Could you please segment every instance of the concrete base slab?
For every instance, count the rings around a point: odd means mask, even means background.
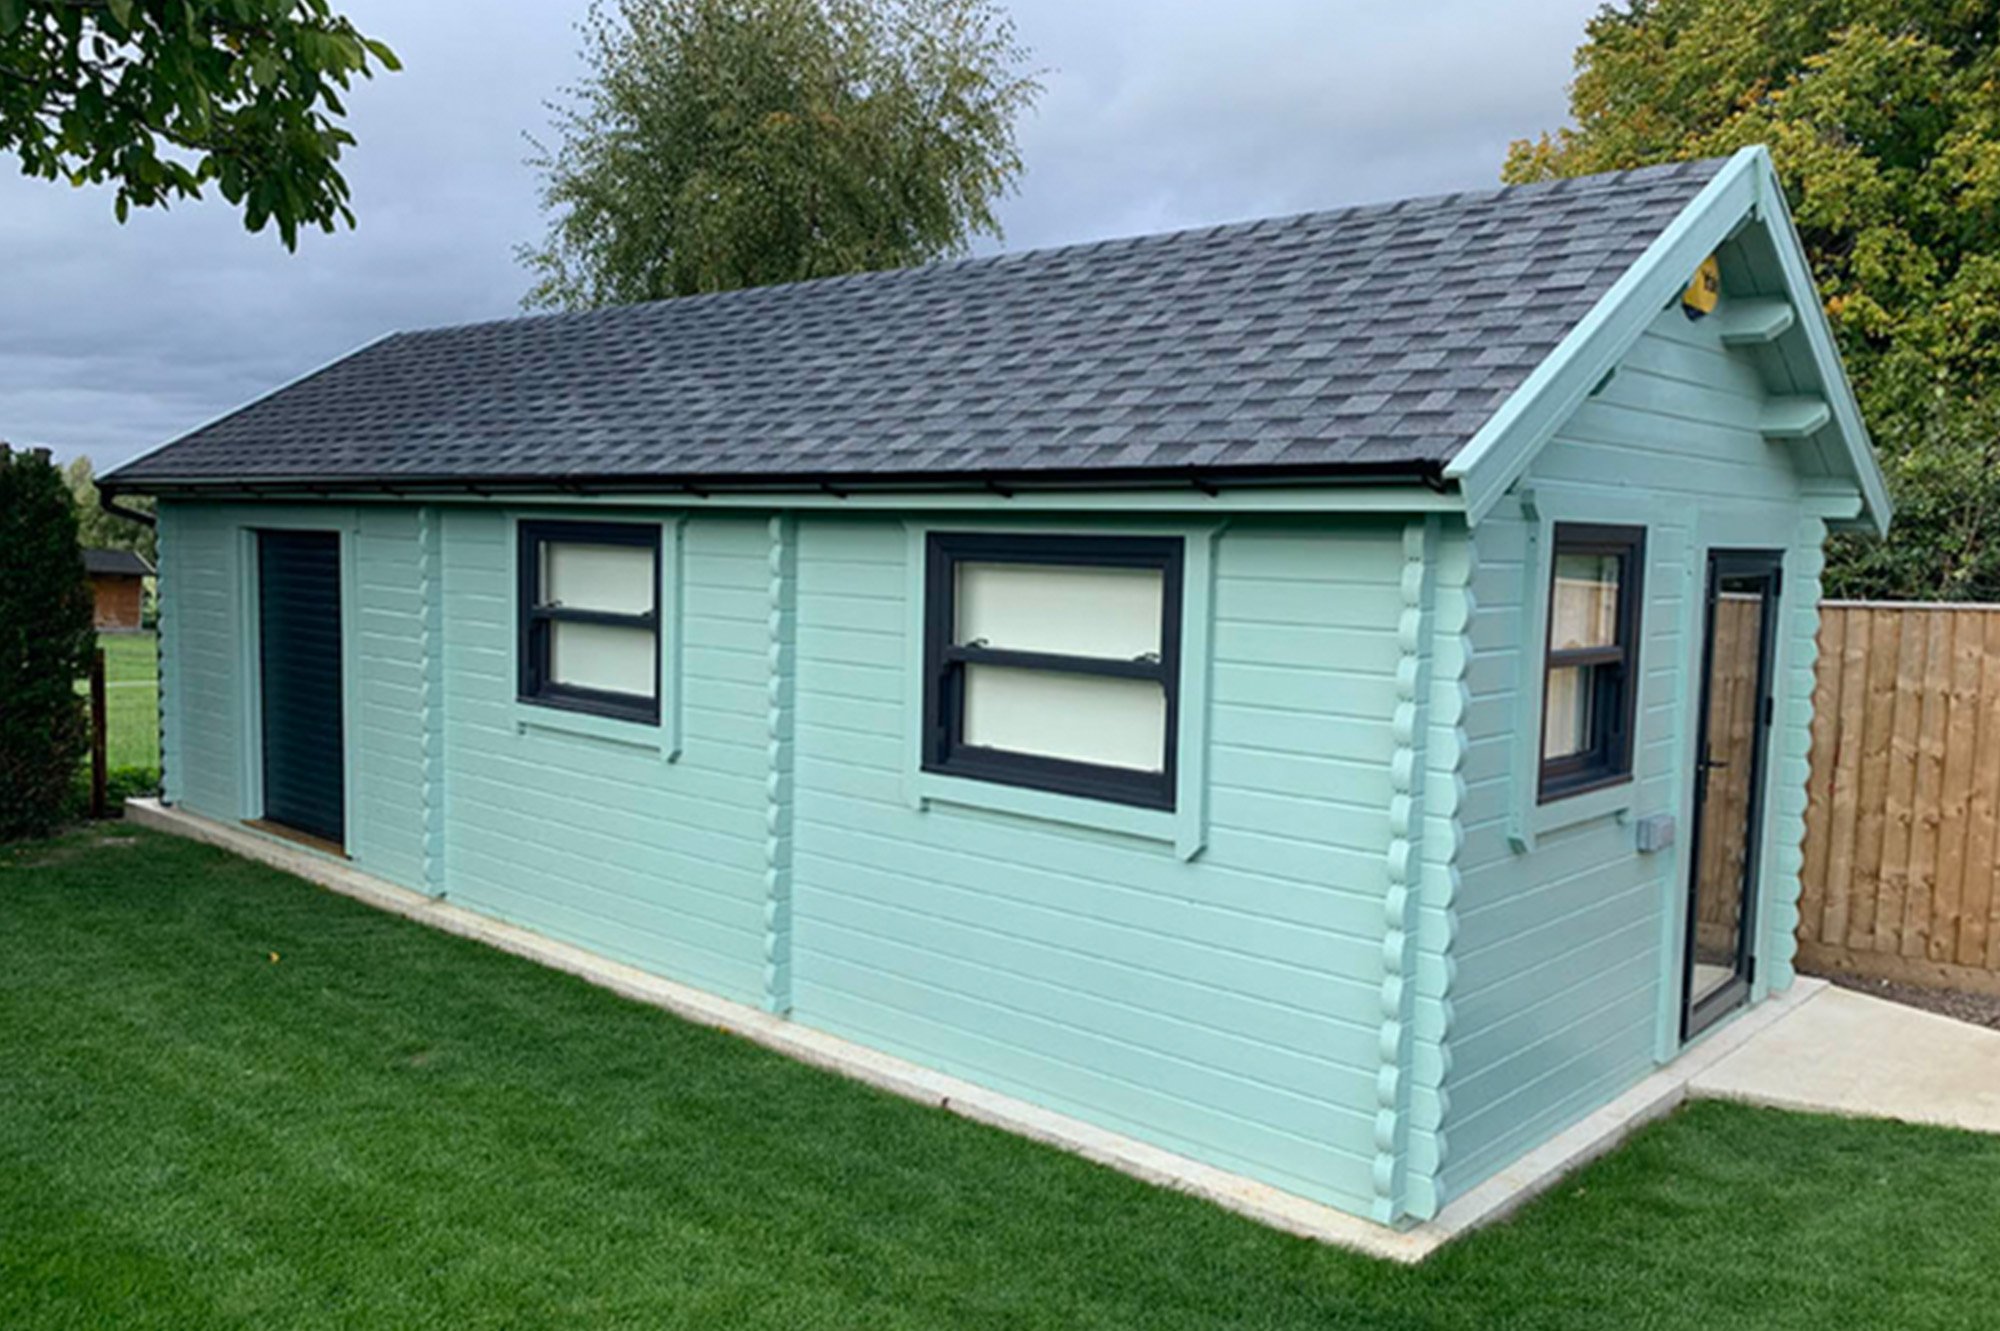
[[[1836,987],[1826,987],[1779,1026],[1698,1074],[1691,1088],[1694,1094],[1789,1109],[1886,1118],[2000,1134],[2000,1032]]]
[[[643,971],[375,878],[340,860],[255,831],[145,800],[131,800],[126,813],[138,825],[210,843],[381,909],[549,966],[696,1023],[734,1033],[778,1052],[895,1094],[1051,1145],[1160,1186],[1191,1194],[1272,1227],[1379,1258],[1413,1264],[1467,1231],[1503,1218],[1580,1166],[1612,1149],[1639,1127],[1669,1112],[1690,1094],[1690,1083],[1767,1035],[1826,989],[1823,981],[1808,980],[1718,1028],[1682,1057],[1459,1198],[1433,1220],[1403,1231],[1384,1226],[1079,1120]]]

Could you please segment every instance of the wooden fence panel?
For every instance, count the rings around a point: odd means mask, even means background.
[[[1893,979],[2000,992],[2000,606],[1828,602],[1822,608],[1799,929],[1800,963],[1807,968],[1841,969]]]
[[[1976,727],[1976,758],[1969,797],[1965,887],[1962,896],[1962,917],[1957,951],[1952,960],[1959,965],[2000,969],[2000,948],[1992,945],[2000,935],[2000,889],[1994,873],[1983,872],[1981,867],[2000,861],[2000,614],[1983,615],[1983,633]]]
[[[1902,616],[1885,610],[1871,615],[1870,658],[1868,664],[1869,691],[1862,731],[1863,748],[1859,792],[1860,816],[1855,881],[1867,887],[1856,893],[1844,945],[1872,952],[1881,894],[1881,873],[1888,820],[1888,789]]]

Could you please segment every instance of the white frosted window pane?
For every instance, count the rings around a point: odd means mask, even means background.
[[[631,614],[646,614],[654,609],[653,551],[647,547],[556,542],[542,544],[541,605]]]
[[[995,648],[1130,660],[1162,650],[1163,575],[1161,570],[968,562],[957,565],[956,643],[981,642]]]
[[[965,667],[964,742],[973,746],[1150,772],[1164,770],[1166,707],[1163,689],[1156,681],[1132,680],[975,664]]]
[[[656,695],[655,635],[648,629],[561,621],[551,623],[549,677],[553,682],[580,688],[648,697]]]
[[[1543,747],[1543,758],[1558,758],[1576,754],[1590,748],[1594,667],[1563,667],[1549,671]]]
[[[1617,555],[1589,554],[1561,554],[1556,557],[1550,640],[1550,647],[1558,650],[1616,645],[1620,560]]]

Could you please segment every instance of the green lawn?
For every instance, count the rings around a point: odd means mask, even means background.
[[[155,636],[152,632],[98,635],[98,644],[106,654],[107,757],[109,768],[159,768],[158,678]],[[79,681],[78,692],[87,692],[87,681]]]
[[[1296,1240],[1070,1157],[849,1083],[499,953],[389,917],[211,849],[111,824],[0,853],[0,1328],[140,1328],[1085,1328],[1985,1328],[2000,1317],[2000,1138],[1701,1105],[1657,1126],[1505,1225],[1476,1235],[1411,1271]]]

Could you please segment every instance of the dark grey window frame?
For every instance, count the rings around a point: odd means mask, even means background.
[[[661,714],[660,681],[662,623],[660,614],[661,532],[658,524],[561,520],[528,520],[518,523],[518,700],[523,703],[629,721],[657,724]],[[648,549],[652,555],[651,611],[638,615],[540,605],[541,547],[547,543],[613,545]],[[548,659],[554,624],[562,621],[649,629],[653,636],[653,692],[648,696],[582,688],[551,680]]]
[[[926,540],[923,771],[1159,810],[1172,810],[1176,804],[1185,546],[1183,538],[960,532],[934,532]],[[1162,572],[1162,641],[1158,659],[1118,660],[957,644],[955,640],[957,567],[966,562],[1152,569]],[[977,664],[1160,682],[1165,696],[1165,747],[1162,771],[1153,773],[969,745],[963,739],[965,666]]]
[[[1589,523],[1555,523],[1552,535],[1541,684],[1543,700],[1542,725],[1534,738],[1539,753],[1538,802],[1544,804],[1632,781],[1639,684],[1646,534],[1644,526]],[[1614,555],[1620,559],[1619,601],[1615,617],[1615,644],[1604,647],[1562,650],[1551,648],[1557,568],[1562,556],[1570,554]],[[1558,668],[1596,666],[1590,677],[1596,693],[1590,709],[1595,731],[1588,745],[1578,753],[1551,758],[1546,753],[1550,678]]]

